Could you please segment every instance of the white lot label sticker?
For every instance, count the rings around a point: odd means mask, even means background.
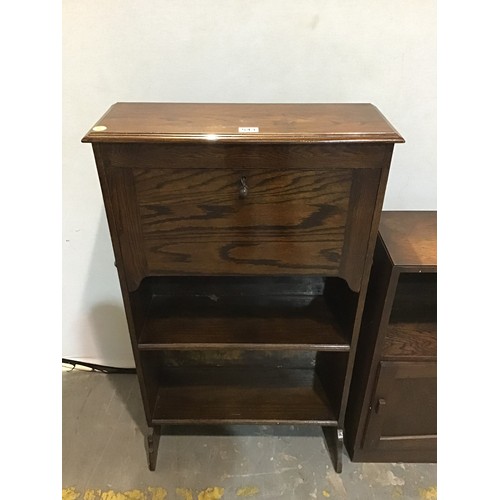
[[[239,127],[239,130],[238,128],[239,133],[258,133],[259,131],[259,127]]]

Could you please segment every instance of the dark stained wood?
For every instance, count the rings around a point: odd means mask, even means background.
[[[382,355],[382,359],[387,360],[398,360],[402,359],[428,361],[436,360],[437,354],[437,324],[430,322],[400,322],[398,323],[389,323],[387,330]]]
[[[101,144],[111,167],[147,169],[151,168],[186,169],[214,169],[219,168],[252,170],[265,168],[271,171],[283,169],[292,170],[314,170],[318,169],[325,170],[340,168],[356,169],[381,168],[385,166],[387,143],[364,143],[361,149],[359,144],[343,143],[312,144],[308,143],[268,144],[249,144],[237,142],[229,144],[171,143],[121,143]]]
[[[375,106],[368,104],[202,104],[180,103],[115,103],[84,137],[83,142],[123,142],[210,141],[283,142],[359,141],[378,142],[404,142],[402,138]],[[258,133],[241,133],[239,127],[258,127]]]
[[[127,281],[127,268],[122,252],[119,239],[119,228],[112,200],[112,190],[110,189],[106,173],[109,166],[106,156],[102,151],[102,144],[92,144],[98,174],[114,253],[116,261],[115,262],[118,272],[119,281],[128,327],[144,409],[147,422],[150,424],[152,407],[156,397],[158,383],[154,356],[148,355],[149,363],[143,365],[137,344],[138,337],[135,331],[140,331],[144,317],[144,302],[148,302],[148,297],[141,297],[136,294],[130,294]]]
[[[436,212],[382,212],[380,230],[360,336],[348,409],[347,448],[353,461],[436,461],[436,403],[437,311],[436,294],[437,290],[436,235]]]
[[[179,273],[214,274],[321,274],[336,273],[340,263],[347,213],[347,203],[351,180],[351,170],[343,169],[328,172],[316,171],[276,172],[263,169],[250,172],[240,171],[193,169],[189,171],[164,169],[137,170],[135,172],[137,197],[144,236],[144,253],[152,274],[172,274]],[[240,180],[243,176],[246,180],[248,195],[244,200],[239,197]]]
[[[211,296],[179,297],[155,296],[150,306],[148,319],[144,326],[139,339],[139,349],[218,349],[222,347],[256,349],[299,349],[342,351],[349,351],[349,345],[340,327],[321,296],[256,296],[252,297],[222,296]]]
[[[191,368],[202,369],[218,367],[237,367],[252,371],[264,369],[313,369],[317,366],[316,357],[319,353],[311,350],[284,349],[279,350],[275,349],[268,350],[256,349],[246,346],[243,350],[222,345],[217,349],[213,348],[207,349],[195,346],[191,349],[142,351],[142,353],[154,353],[160,356],[161,369],[168,368]],[[336,352],[330,352],[332,356],[339,356]],[[319,377],[324,382],[324,378]],[[336,406],[331,406],[336,410]],[[325,385],[326,390],[329,387]]]
[[[365,258],[368,253],[368,246],[372,224],[373,212],[376,205],[381,173],[380,170],[368,169],[370,170],[357,170],[353,172],[353,178],[351,190],[349,198],[350,203],[348,215],[347,227],[351,229],[346,232],[346,237],[344,241],[343,255],[348,255],[352,258],[342,260],[339,275],[345,278],[352,290],[359,291],[361,286],[361,280],[364,273]],[[360,221],[370,221],[370,224],[364,223]]]
[[[373,385],[378,364],[378,353],[380,343],[384,341],[379,336],[380,325],[388,323],[391,310],[390,291],[395,289],[397,285],[397,276],[393,271],[393,267],[379,238],[377,242],[373,258],[368,291],[364,307],[360,335],[361,339],[358,343],[356,351],[356,357],[346,416],[346,444],[351,457],[360,449],[364,428],[363,423],[366,418],[370,402],[370,398],[366,396]],[[382,300],[387,296],[389,300]]]
[[[115,169],[107,168],[107,182],[109,187],[111,203],[112,203],[118,238],[119,239],[122,256],[126,263],[126,267],[127,271],[126,276],[127,284],[130,291],[136,290],[142,278],[148,274],[148,265],[143,250],[143,237],[141,224],[137,204],[130,202],[136,199],[135,186],[132,170],[122,169]]]
[[[259,275],[257,276],[184,276],[150,277],[143,281],[143,289],[152,295],[165,295],[178,297],[207,296],[227,296],[252,297],[257,295],[278,296],[312,296],[323,295],[325,288],[325,278],[321,276],[271,276]],[[336,281],[340,279],[331,279]]]
[[[359,292],[354,300],[356,307],[354,311],[352,323],[351,352],[356,352],[368,287],[368,284],[376,240],[377,230],[379,223],[389,172],[389,167],[392,157],[393,145],[389,145],[386,150],[386,155],[385,159],[387,168],[383,169],[380,176],[374,208],[370,215],[370,235],[363,263],[363,269]],[[339,428],[344,428],[344,422],[352,378],[355,356],[351,355],[348,359],[339,415]],[[353,288],[350,284],[352,291],[358,291]]]
[[[129,323],[133,324],[131,331],[131,335],[133,335],[133,349],[135,358],[136,368],[140,367],[144,396],[147,400],[148,411],[152,408],[155,401],[158,389],[158,375],[160,367],[160,358],[156,352],[139,353],[138,342],[140,334],[148,317],[147,315],[151,299],[151,292],[148,287],[144,287],[142,291],[127,293],[128,303],[128,309],[130,317]],[[149,412],[148,419],[152,416]],[[135,371],[139,372],[139,368]]]
[[[380,365],[380,369],[375,393],[372,399],[370,412],[364,438],[364,447],[368,449],[378,449],[395,452],[393,456],[397,456],[397,450],[401,447],[405,450],[415,449],[421,452],[428,451],[428,460],[432,461],[435,456],[435,450],[429,447],[429,443],[435,443],[437,438],[437,400],[436,377],[436,364],[424,362],[417,363],[409,362],[389,362],[383,361]]]
[[[435,271],[437,267],[437,213],[433,211],[385,211],[382,216],[379,231],[394,265],[400,267],[427,268],[427,272]]]
[[[318,350],[349,351],[348,331],[338,324],[336,314],[343,311],[343,306],[336,307],[331,301],[327,303],[324,296],[325,280],[321,277],[305,277],[289,276],[275,277],[261,276],[241,277],[192,276],[188,277],[147,278],[133,295],[143,296],[143,309],[147,309],[147,317],[135,329],[141,333],[138,342],[140,349],[201,349],[255,349]],[[271,359],[271,351],[265,355]],[[344,282],[338,279],[329,279],[333,281]]]
[[[437,319],[437,274],[430,269],[426,269],[427,272],[421,272],[420,267],[418,272],[407,272],[411,268],[406,267],[404,272],[399,273],[398,280],[390,315],[390,323],[406,322],[427,323],[436,323]]]
[[[344,443],[343,430],[339,428],[326,427],[322,427],[323,432],[327,446],[329,452],[333,462],[335,471],[340,474],[342,471],[343,466],[342,457],[343,445]]]
[[[402,438],[397,440],[397,446],[393,446],[392,449],[385,449],[375,448],[377,449],[365,448],[356,450],[355,455],[355,462],[382,463],[392,463],[396,462],[409,463],[437,463],[437,436],[418,436],[411,436],[407,438]],[[383,436],[380,442],[384,442]],[[418,447],[414,446],[418,442]]]
[[[159,442],[161,435],[161,424],[153,426],[147,439],[148,443],[148,459],[149,469],[153,472],[156,468],[157,458],[159,446]]]
[[[316,359],[315,368],[318,375],[327,394],[331,399],[332,405],[339,416],[340,414],[340,406],[345,384],[345,380],[347,369],[347,364],[349,357],[349,353],[345,352],[337,352],[319,351],[316,355]]]
[[[313,370],[260,369],[255,371],[244,368],[217,367],[198,369],[170,369],[166,371],[153,414],[153,422],[159,424],[183,424],[192,423],[215,424],[244,423],[275,424],[279,423],[288,424],[304,423],[326,425],[335,425],[337,421],[336,417]]]
[[[112,193],[125,192],[120,183],[130,191],[127,196],[115,194],[117,206],[115,210],[119,225],[131,232],[121,239],[122,253],[130,258],[129,289],[134,290],[145,275],[184,274],[252,275],[256,274],[337,275],[345,279],[353,290],[359,290],[368,244],[373,226],[370,211],[376,202],[381,169],[348,169],[287,171],[220,169],[211,170],[201,169],[181,170],[166,168],[133,168],[133,180],[128,168],[108,167]],[[239,197],[240,180],[244,176],[250,193],[244,200]],[[386,162],[390,160],[390,147],[384,145]]]
[[[93,143],[148,426],[153,428],[149,450],[150,466],[156,459],[159,434],[158,425],[170,423],[312,423],[333,427],[328,443],[336,469],[340,471],[346,408],[373,253],[394,142],[404,141],[374,106],[367,104],[300,104],[266,105],[117,103],[82,140]],[[237,127],[258,127],[258,132],[239,131]]]

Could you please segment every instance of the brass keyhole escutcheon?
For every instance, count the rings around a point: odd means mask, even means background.
[[[239,194],[240,198],[246,198],[248,195],[248,186],[246,182],[246,177],[244,176],[243,175],[240,179],[240,185]]]

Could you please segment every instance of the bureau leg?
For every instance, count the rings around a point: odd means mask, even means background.
[[[343,428],[329,427],[324,426],[322,428],[328,450],[331,458],[333,462],[334,468],[337,473],[342,473],[342,462],[343,440]]]
[[[155,471],[156,466],[159,444],[161,433],[161,426],[157,425],[152,427],[149,434],[147,438],[148,448],[148,461],[150,471]]]

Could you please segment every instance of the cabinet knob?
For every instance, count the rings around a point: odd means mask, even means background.
[[[376,408],[376,413],[380,414],[386,407],[386,400],[382,398],[380,398],[377,403]]]
[[[239,194],[240,198],[246,198],[248,194],[248,187],[246,182],[246,178],[247,177],[243,176],[240,179],[240,185]]]

